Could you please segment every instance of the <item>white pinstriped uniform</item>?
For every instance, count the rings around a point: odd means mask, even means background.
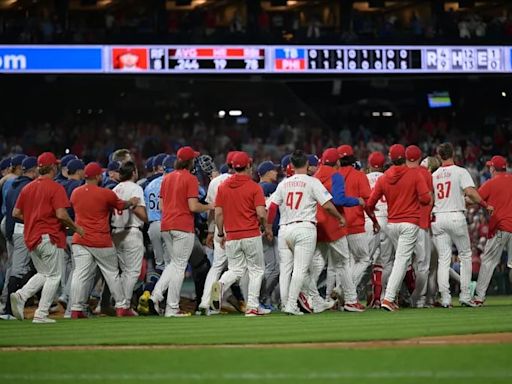
[[[323,205],[332,199],[331,195],[318,179],[304,174],[296,174],[281,182],[271,197],[271,201],[279,206],[280,212],[279,252],[280,256],[280,273],[284,276],[280,276],[281,292],[281,300],[287,312],[293,312],[296,307],[296,303],[312,260],[315,251],[317,238],[316,223],[317,204]],[[293,270],[290,281],[286,276]]]
[[[215,224],[214,237],[213,261],[205,281],[204,290],[199,307],[203,309],[208,309],[210,305],[211,288],[214,282],[218,281],[222,273],[227,266],[227,259],[226,250],[221,248],[220,244],[220,240],[217,235],[218,231],[217,227]],[[222,174],[212,179],[208,187],[207,195],[205,199],[207,203],[214,204],[218,191],[219,185],[231,176],[230,174],[226,173],[227,174]]]
[[[358,286],[370,264],[370,251],[369,246],[370,238],[366,231],[365,232],[354,234],[350,234],[345,237],[347,241],[350,254],[351,267],[352,273],[352,278],[356,287]]]
[[[468,171],[455,165],[438,168],[433,174],[434,195],[435,201],[433,212],[435,220],[432,224],[433,241],[438,253],[438,283],[443,305],[451,305],[451,298],[449,282],[449,273],[452,255],[452,241],[457,248],[461,267],[460,301],[470,301],[470,285],[472,271],[471,256],[471,246],[465,214],[464,190],[469,187],[474,187],[474,183]]]
[[[498,230],[492,239],[488,239],[483,253],[481,257],[481,265],[477,282],[475,299],[481,301],[485,301],[487,290],[495,269],[500,260],[504,249],[507,251],[508,257],[508,267],[512,269],[512,233],[504,231]]]

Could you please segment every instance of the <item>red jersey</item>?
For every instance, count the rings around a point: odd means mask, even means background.
[[[66,248],[66,230],[59,220],[57,219],[55,211],[61,208],[69,208],[70,204],[64,187],[51,179],[44,177],[39,178],[28,184],[23,188],[14,207],[20,209],[24,217],[24,237],[27,248],[31,251],[35,249],[41,241],[41,236],[46,234],[50,236],[50,241],[59,248]]]
[[[260,206],[265,207],[265,199],[262,188],[247,175],[241,174],[235,174],[225,181],[219,187],[215,203],[215,207],[222,207],[224,219],[224,226],[226,233],[226,240],[237,240],[261,236],[259,221],[256,212],[256,207]]]
[[[85,233],[84,238],[75,233],[72,240],[73,244],[77,244],[97,248],[107,248],[113,246],[110,230],[110,214],[113,209],[122,211],[125,205],[124,201],[118,198],[115,192],[109,189],[103,188],[91,184],[87,184],[77,188],[72,192],[71,199],[71,203],[75,213],[76,224],[80,226],[84,229]]]
[[[420,218],[419,227],[422,229],[429,229],[431,226],[431,216],[433,204],[428,204],[426,205],[420,205]],[[427,186],[430,192],[433,193],[433,181],[432,174],[424,167],[418,166],[420,167],[415,168],[423,178],[427,184]]]
[[[176,230],[186,232],[194,232],[194,214],[189,210],[188,201],[191,198],[198,198],[199,188],[199,180],[187,170],[183,169],[174,171],[164,176],[161,186],[160,193],[160,197],[162,200],[162,209],[161,231],[165,231]]]
[[[347,235],[347,227],[341,227],[337,219],[329,214],[327,212],[322,206],[318,205],[317,210],[317,242],[330,242],[335,241]],[[332,194],[332,176],[338,171],[332,167],[321,165],[318,169],[314,176],[321,181],[325,188]],[[340,206],[335,206],[342,216],[344,213],[344,208]]]
[[[415,170],[404,166],[393,166],[384,173],[378,180],[367,204],[370,209],[374,209],[376,204],[383,195],[385,196],[388,204],[388,223],[410,223],[419,225],[420,219],[420,206],[430,204],[432,200],[429,189],[423,177]]]
[[[355,169],[351,166],[344,166],[339,169],[339,173],[344,177],[345,183],[345,192],[347,196],[360,197],[366,202],[369,198],[371,194],[371,188],[368,179],[364,173]],[[361,205],[353,207],[345,208],[344,210],[346,218],[348,234],[356,234],[365,232],[365,220],[364,209]]]
[[[495,210],[489,221],[489,237],[491,237],[495,234],[496,230],[504,231],[512,233],[512,175],[508,173],[497,173],[494,177],[483,184],[478,190],[479,193],[482,199],[495,208]]]

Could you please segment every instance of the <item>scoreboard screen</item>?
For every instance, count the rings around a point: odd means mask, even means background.
[[[149,74],[219,74],[224,73],[247,74],[302,74],[306,75],[323,74],[349,74],[456,73],[512,73],[512,46],[294,46],[210,45],[138,46],[126,45],[122,46],[62,45],[51,46],[39,45],[9,46],[0,46],[0,73],[126,73]]]

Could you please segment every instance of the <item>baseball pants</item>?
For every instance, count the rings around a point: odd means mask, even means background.
[[[486,293],[495,269],[499,263],[504,249],[506,249],[509,259],[512,257],[512,233],[504,231],[497,231],[494,237],[487,240],[484,251],[481,257],[481,265],[477,282],[475,299],[484,302],[486,297]]]
[[[73,272],[73,266],[72,257],[71,244],[72,236],[67,236],[66,240],[67,242],[67,247],[65,250],[64,256],[61,262],[61,281],[60,285],[59,292],[61,298],[66,298],[66,292],[70,293],[71,279]],[[69,288],[69,290],[66,289]]]
[[[425,229],[419,228],[416,246],[414,252],[415,256],[414,261],[416,281],[415,282],[415,289],[411,296],[413,307],[423,308],[425,306],[429,276],[430,262],[432,250],[432,242],[429,229]]]
[[[351,258],[352,272],[352,276],[354,283],[357,288],[367,270],[370,265],[369,239],[366,232],[361,233],[348,235],[347,238],[348,245]]]
[[[325,260],[327,257],[329,265],[328,268],[332,268],[332,271],[334,271],[335,281],[341,288],[343,294],[344,300],[346,304],[353,304],[358,302],[356,288],[351,270],[349,251],[347,237],[343,237],[335,241],[329,242],[319,242],[317,246]]]
[[[465,216],[463,212],[450,212],[436,214],[436,220],[432,224],[433,241],[438,253],[438,285],[441,296],[442,305],[451,305],[451,298],[449,280],[450,267],[452,259],[452,241],[458,250],[458,257],[460,261],[460,294],[459,301],[470,301],[470,283],[472,274],[471,251],[471,246],[467,224]]]
[[[314,309],[318,306],[324,302],[324,299],[320,295],[318,289],[318,281],[321,274],[325,266],[325,260],[317,246],[305,280],[305,285],[303,288],[304,291]]]
[[[297,300],[309,267],[315,251],[316,243],[316,227],[313,223],[303,222],[280,226],[280,234],[278,240],[280,267],[280,274],[279,279],[281,303],[282,307],[286,310],[290,311],[295,309]]]
[[[383,292],[386,288],[388,279],[392,269],[393,262],[392,258],[393,248],[392,242],[386,232],[387,230],[387,216],[378,216],[377,219],[381,228],[378,234],[373,233],[373,223],[371,220],[367,220],[365,224],[365,228],[369,241],[370,260],[373,265],[371,276],[374,300],[379,300],[380,302],[383,298]]]
[[[123,308],[130,308],[134,288],[138,280],[141,271],[144,252],[143,234],[139,229],[134,227],[135,228],[123,229],[119,230],[115,228],[112,234],[112,238],[114,243],[121,273],[121,279],[124,297]]]
[[[276,236],[271,243],[267,239],[263,239],[263,250],[264,254],[265,268],[264,275],[260,297],[262,303],[270,304],[270,299],[273,292],[279,282],[279,258],[278,239]]]
[[[195,238],[195,234],[190,232],[177,231],[174,230],[161,232],[165,243],[165,248],[169,255],[170,262],[165,268],[152,293],[152,299],[159,302],[164,299],[163,293],[167,290],[167,308],[175,311],[179,310],[180,294],[184,278],[184,274],[194,246]]]
[[[148,234],[153,250],[155,261],[155,268],[162,270],[170,263],[169,254],[165,249],[165,243],[162,237],[161,226],[161,221],[154,221],[150,223],[148,230]]]
[[[13,245],[12,241],[8,240],[6,237],[6,233],[5,226],[6,218],[4,217],[0,223],[0,230],[5,240],[6,244],[7,261],[5,264],[5,277],[4,284],[2,288],[2,292],[0,297],[0,301],[3,308],[7,302],[8,290],[8,283],[11,273],[12,256],[13,250]],[[0,307],[0,312],[4,312],[3,311]]]
[[[72,254],[74,262],[74,268],[71,286],[71,297],[73,301],[71,303],[71,310],[78,311],[84,311],[88,306],[87,301],[89,297],[90,287],[90,281],[95,278],[96,266],[98,266],[114,298],[116,308],[122,308],[125,304],[125,296],[119,273],[118,260],[115,247],[105,248],[97,248],[74,244],[72,247]]]
[[[40,243],[34,250],[30,252],[30,256],[37,272],[18,292],[24,302],[33,296],[42,289],[41,295],[38,308],[35,312],[34,318],[44,318],[48,316],[50,307],[59,287],[61,276],[61,261],[63,257],[64,250],[51,243],[49,235],[43,235]]]
[[[387,230],[390,238],[396,249],[395,258],[385,294],[385,300],[394,302],[397,294],[402,284],[407,268],[410,264],[415,247],[419,228],[417,225],[409,223],[388,223]]]
[[[258,236],[256,237],[226,241],[226,250],[228,265],[228,270],[224,272],[219,280],[223,288],[223,293],[227,291],[235,282],[240,280],[247,271],[249,278],[247,305],[247,309],[257,309],[259,306],[259,297],[264,271],[264,261],[262,237]]]
[[[213,262],[209,271],[206,278],[205,286],[199,307],[205,309],[209,308],[210,306],[211,288],[214,282],[218,281],[220,277],[225,269],[227,265],[228,260],[227,259],[226,250],[221,248],[220,244],[220,240],[217,236],[217,229],[215,229],[214,240]]]

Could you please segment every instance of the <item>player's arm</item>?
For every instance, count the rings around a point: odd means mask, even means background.
[[[66,227],[71,229],[72,231],[77,233],[81,236],[83,237],[84,233],[84,231],[82,227],[76,225],[75,223],[70,217],[68,213],[66,208],[57,208],[55,211],[56,218]]]
[[[21,222],[25,221],[24,220],[23,212],[18,208],[14,208],[12,212],[12,217],[20,221]]]
[[[188,206],[190,211],[194,213],[201,213],[209,211],[212,208],[210,204],[206,205],[200,203],[197,197],[193,198],[188,198]]]
[[[338,173],[334,173],[331,178],[332,186],[331,194],[333,197],[332,201],[335,206],[349,207],[360,206],[358,205],[364,206],[365,204],[363,199],[354,197],[346,196],[345,191],[345,184],[343,176]]]
[[[486,201],[482,198],[478,192],[475,187],[468,187],[464,189],[464,191],[465,195],[474,203],[479,205],[483,208],[486,209],[492,216],[493,210],[494,212],[494,207],[488,205]]]
[[[419,201],[421,205],[431,205],[432,203],[432,193],[428,186],[426,181],[425,180],[421,175],[417,174],[416,190],[418,198]]]
[[[384,194],[384,190],[382,186],[382,180],[384,176],[378,179],[372,192],[371,193],[370,197],[367,202],[365,211],[368,213],[369,212],[374,212],[377,202],[381,199]]]

